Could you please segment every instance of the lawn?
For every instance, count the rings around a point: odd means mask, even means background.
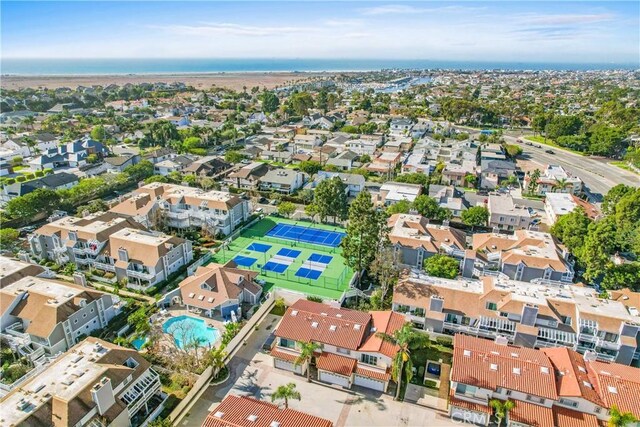
[[[213,256],[211,262],[225,263],[233,259],[245,261],[252,265],[239,265],[240,268],[245,268],[260,272],[258,279],[265,280],[264,290],[267,291],[274,287],[278,287],[330,299],[339,299],[349,283],[353,275],[353,271],[344,264],[340,248],[300,242],[273,237],[264,235],[279,223],[303,226],[313,229],[343,232],[342,228],[321,224],[313,224],[309,222],[290,220],[272,217],[266,217],[243,232],[225,247],[220,248]],[[325,268],[317,279],[296,276],[301,265],[310,258],[313,254],[331,257]],[[298,252],[293,261],[283,272],[267,271],[265,268],[272,257],[282,251],[292,250]]]
[[[611,161],[610,164],[620,168],[626,170],[635,174],[638,174],[634,169],[629,166],[628,162],[624,161]]]
[[[567,151],[583,156],[587,156],[586,153],[575,150],[565,147],[560,146],[552,140],[541,136],[527,136],[522,138],[525,140],[529,140],[529,141],[553,147]]]

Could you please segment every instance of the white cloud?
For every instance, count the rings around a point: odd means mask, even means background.
[[[250,26],[231,23],[210,23],[212,24],[192,25],[171,25],[164,27],[151,26],[151,28],[162,29],[168,32],[181,35],[196,36],[227,35],[239,36],[256,37],[275,36],[287,34],[308,32],[311,29],[304,27],[290,27]]]
[[[362,9],[361,12],[364,15],[376,16],[377,15],[417,14],[432,13],[444,13],[448,12],[452,13],[465,12],[484,10],[484,7],[453,6],[433,7],[429,8],[421,7],[417,7],[409,5],[395,5],[392,4],[388,5],[376,6]]]
[[[614,20],[615,16],[613,14],[605,13],[599,14],[551,14],[547,15],[543,14],[525,14],[517,16],[515,19],[523,23],[535,25],[546,25],[550,26],[561,25],[561,26],[568,25],[591,24],[595,23],[608,22]]]

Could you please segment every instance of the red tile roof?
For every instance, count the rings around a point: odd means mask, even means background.
[[[333,423],[328,420],[291,409],[281,409],[276,405],[251,398],[242,396],[229,395],[209,414],[203,423],[201,427],[271,427],[274,421],[278,423],[279,427],[332,427]],[[248,419],[252,415],[257,417],[254,422]]]
[[[390,335],[403,326],[406,321],[404,316],[401,314],[388,311],[375,311],[370,312],[376,332],[383,332]],[[368,352],[379,352],[391,358],[393,358],[398,351],[399,347],[382,339],[376,335],[378,333],[373,333],[368,336],[363,344],[359,349],[359,351]]]
[[[553,426],[554,421],[552,409],[550,408],[530,403],[518,400],[519,401],[515,401],[515,407],[509,412],[508,416],[509,422],[513,421],[524,424],[534,426],[540,426],[542,427]]]
[[[550,359],[555,368],[557,388],[559,396],[568,397],[582,397],[599,406],[603,406],[603,402],[595,389],[587,372],[586,365],[583,358],[579,353],[564,347],[546,348],[542,350]]]
[[[338,355],[331,353],[323,352],[320,356],[316,358],[316,365],[319,370],[323,370],[346,376],[350,376],[355,370],[357,363],[356,359]]]
[[[640,369],[616,363],[608,363],[597,361],[586,362],[588,372],[602,400],[607,408],[616,405],[621,411],[633,413],[636,418],[640,418]]]
[[[449,398],[449,405],[454,406],[461,408],[477,412],[487,413],[491,413],[491,409],[487,406],[480,403],[476,403],[456,398],[454,394],[454,390],[451,388]]]
[[[588,414],[557,406],[553,406],[552,410],[554,419],[554,426],[569,427],[598,427],[599,423],[597,417],[594,415]]]
[[[378,370],[368,369],[358,365],[356,368],[355,373],[359,375],[368,377],[374,379],[384,381],[390,381],[391,376],[388,370],[384,372]]]
[[[369,330],[371,322],[371,314],[354,310],[342,309],[337,309],[325,304],[304,300],[298,300],[285,313],[276,333],[277,336],[298,341],[307,342],[311,341],[354,350],[359,348]]]
[[[454,339],[454,349],[451,376],[450,380],[491,390],[495,390],[500,387],[537,396],[557,400],[557,395],[553,367],[548,357],[542,351],[531,349],[497,344],[490,340],[457,334]]]
[[[277,348],[273,348],[270,353],[272,357],[287,361],[294,362],[298,357],[298,355],[296,354],[278,350]]]

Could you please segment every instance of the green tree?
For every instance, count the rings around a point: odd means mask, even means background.
[[[90,134],[91,138],[93,139],[101,142],[105,140],[107,136],[106,130],[105,130],[104,126],[100,125],[98,125],[93,127]]]
[[[348,203],[346,192],[346,186],[338,176],[328,179],[324,179],[319,183],[314,192],[314,203],[315,207],[322,223],[327,217],[332,216],[334,220],[338,219],[342,220],[346,219],[348,210]]]
[[[212,366],[214,372],[219,372],[225,365],[225,361],[228,354],[221,345],[208,351],[204,356],[204,361],[207,366]]]
[[[288,405],[289,399],[301,400],[301,394],[296,389],[296,384],[292,382],[285,385],[281,385],[277,387],[276,391],[271,395],[271,401],[274,402],[277,400],[284,400],[285,409],[288,409]]]
[[[289,97],[289,103],[291,107],[298,116],[303,116],[307,114],[309,109],[313,107],[314,103],[312,96],[307,92],[296,92]]]
[[[414,200],[413,205],[414,209],[421,215],[425,217],[430,219],[441,220],[449,219],[451,217],[451,213],[449,210],[440,207],[435,199],[426,195],[420,195]]]
[[[546,126],[545,129],[546,136],[551,139],[555,139],[561,136],[565,136],[578,134],[583,126],[583,122],[578,116],[570,115],[557,115],[552,118]]]
[[[289,218],[296,210],[296,206],[294,203],[287,201],[283,201],[285,202],[281,202],[278,206],[278,211],[279,215]]]
[[[310,175],[314,175],[315,174],[319,171],[321,170],[322,166],[319,162],[310,160],[308,161],[304,161],[300,162],[299,167],[300,170]]]
[[[450,279],[454,279],[458,276],[460,267],[460,262],[454,258],[446,255],[437,254],[427,258],[424,262],[424,268],[427,273],[432,276]]]
[[[150,331],[151,327],[149,321],[149,317],[144,307],[141,307],[134,312],[128,316],[127,321],[128,324],[134,327],[135,333],[138,335],[142,335],[146,334]]]
[[[489,218],[489,212],[487,208],[482,206],[474,206],[462,212],[461,217],[464,224],[472,226],[485,226]]]
[[[305,214],[312,220],[313,223],[315,216],[319,215],[318,214],[318,209],[316,204],[315,203],[311,203],[307,205],[306,205],[304,210]]]
[[[397,182],[415,184],[419,184],[425,186],[429,183],[429,177],[422,173],[416,172],[414,173],[408,173],[402,174],[397,176],[394,181]]]
[[[129,166],[124,169],[124,173],[128,175],[132,181],[137,182],[146,179],[154,174],[154,164],[147,160],[144,160],[135,165]]]
[[[399,214],[404,214],[409,213],[412,207],[412,203],[407,200],[401,200],[388,206],[386,211],[388,215]]]
[[[397,281],[400,275],[400,270],[398,256],[393,246],[387,241],[379,244],[375,257],[369,267],[369,271],[380,287],[380,306],[373,307],[380,310],[389,308],[384,306],[388,292]]]
[[[173,427],[173,422],[168,418],[169,417],[165,418],[158,417],[152,421],[147,424],[148,427]]]
[[[263,112],[267,113],[271,113],[276,112],[280,104],[279,98],[272,92],[266,91],[261,95],[262,107]]]
[[[20,233],[18,230],[11,228],[2,228],[0,231],[0,248],[3,250],[13,251],[19,241],[19,237]]]
[[[245,157],[237,151],[230,150],[225,153],[225,161],[226,161],[233,164],[240,163]]]
[[[631,427],[635,423],[639,420],[630,412],[624,412],[619,409],[616,405],[612,405],[612,406],[609,412],[610,416],[608,423],[608,427]]]
[[[153,183],[155,182],[166,183],[170,182],[168,178],[162,175],[152,175],[144,180],[144,183],[147,184]]]
[[[607,215],[615,213],[615,209],[618,202],[624,197],[628,194],[634,191],[634,188],[623,184],[618,184],[610,189],[604,197],[603,196],[602,209],[603,213]]]
[[[387,238],[388,232],[385,215],[375,209],[371,199],[371,194],[366,190],[360,192],[349,208],[349,219],[346,234],[341,243],[343,251],[342,255],[347,265],[355,270],[360,278],[360,274],[365,268],[369,266],[375,257],[376,250],[380,241]]]
[[[494,409],[494,414],[497,420],[497,426],[500,427],[503,419],[505,419],[510,411],[515,407],[515,402],[510,400],[504,401],[504,402],[497,399],[493,399],[489,401],[489,406]]]
[[[78,216],[82,216],[86,213],[94,213],[103,211],[107,211],[109,208],[108,204],[102,199],[97,199],[92,201],[85,205],[79,206],[76,211]]]
[[[535,169],[530,175],[529,183],[527,188],[528,194],[532,194],[536,193],[538,186],[538,182],[541,176],[541,172],[539,169]]]
[[[43,189],[37,189],[28,194],[11,199],[5,206],[6,215],[12,218],[31,218],[43,212],[49,214],[60,206],[60,196],[53,190],[41,188]]]
[[[597,124],[588,129],[591,135],[589,139],[589,153],[594,155],[609,156],[613,156],[619,154],[624,150],[625,146],[624,140],[625,136],[621,129],[604,124]]]
[[[551,228],[551,234],[560,240],[567,248],[567,249],[577,257],[580,257],[589,228],[589,226],[592,222],[581,207],[577,207],[574,211],[568,214],[560,216],[556,222]]]
[[[607,266],[601,285],[605,289],[613,289],[611,290],[621,289],[627,287],[635,292],[640,292],[640,262],[630,262],[617,265],[612,263]]]
[[[615,251],[617,240],[615,221],[612,217],[607,217],[597,222],[591,223],[588,228],[588,233],[584,243],[584,248],[581,255],[582,261],[586,266],[586,270],[583,276],[588,280],[595,280],[605,273],[606,266],[610,261],[610,257]]]
[[[317,351],[322,349],[322,346],[320,344],[313,342],[298,342],[300,352],[299,356],[295,359],[294,364],[296,366],[302,365],[304,363],[308,363],[306,372],[307,374],[307,381],[311,382],[310,370],[310,365],[313,358],[314,358]]]
[[[428,335],[415,331],[412,324],[407,321],[402,327],[391,334],[377,331],[376,336],[380,338],[384,341],[390,343],[399,349],[393,358],[391,374],[393,379],[397,384],[396,389],[395,400],[399,400],[401,386],[404,376],[409,383],[413,375],[413,364],[410,356],[412,351],[420,348],[424,348],[428,347],[430,343]]]
[[[521,154],[522,154],[523,150],[521,146],[507,144],[506,146],[505,144],[505,149],[510,158],[514,158]]]

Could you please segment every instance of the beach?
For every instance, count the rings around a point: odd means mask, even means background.
[[[285,86],[294,82],[331,74],[332,73],[280,72],[237,72],[233,73],[190,73],[150,74],[98,75],[1,75],[0,80],[0,87],[6,90],[13,90],[23,88],[44,88],[53,89],[64,87],[75,88],[79,86],[88,86],[98,85],[105,86],[111,84],[123,85],[127,83],[137,84],[165,82],[163,83],[181,82],[199,89],[207,89],[213,87],[221,87],[236,90],[241,90],[245,87],[249,89],[256,86],[269,89]]]

